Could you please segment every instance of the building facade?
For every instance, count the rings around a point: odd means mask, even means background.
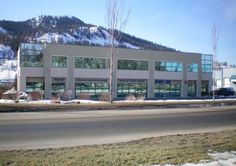
[[[234,67],[222,67],[218,70],[214,70],[214,75],[216,83],[216,89],[221,88],[230,87],[234,88],[235,92],[236,90],[236,68]]]
[[[194,53],[172,52],[115,48],[116,57],[114,65],[115,69],[113,82],[114,98],[122,98],[130,94],[146,96],[148,98],[163,98],[200,97],[204,94],[208,94],[212,86],[212,56],[203,54]],[[18,69],[17,73],[18,85],[18,91],[23,91],[30,92],[40,90],[44,90],[45,98],[51,98],[52,95],[69,90],[73,92],[73,97],[77,98],[83,93],[87,93],[93,98],[97,98],[100,94],[109,92],[109,47],[103,47],[53,44],[37,44],[21,43],[18,53]]]

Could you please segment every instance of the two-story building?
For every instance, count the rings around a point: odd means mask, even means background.
[[[116,56],[114,65],[115,67],[113,84],[114,90],[114,98],[122,98],[130,94],[143,95],[149,98],[172,98],[201,97],[201,94],[206,94],[211,90],[212,84],[212,56],[207,54],[159,51],[116,48],[115,51]],[[18,62],[17,81],[18,91],[30,92],[40,90],[44,90],[45,94],[45,98],[49,98],[54,94],[68,90],[72,90],[74,98],[78,97],[82,93],[88,93],[92,98],[96,98],[102,93],[109,93],[109,47],[103,47],[71,45],[53,44],[39,44],[21,43],[18,53]]]

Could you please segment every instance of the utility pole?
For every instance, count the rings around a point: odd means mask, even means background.
[[[219,35],[220,30],[219,25],[218,27],[215,23],[212,28],[212,41],[213,57],[213,63],[212,70],[213,74],[212,72],[213,88],[213,101],[215,101],[215,88],[216,84],[215,75],[214,69],[216,69],[217,57],[217,47]]]

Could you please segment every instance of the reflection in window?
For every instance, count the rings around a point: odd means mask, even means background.
[[[75,90],[76,96],[80,96],[81,92],[82,93],[90,94],[88,95],[92,98],[98,98],[101,93],[108,93],[109,91],[108,81],[106,80],[78,80],[77,82],[76,80],[75,86]]]
[[[90,69],[105,69],[109,68],[109,59],[95,58],[91,58],[79,57],[75,57],[75,68]]]
[[[44,90],[44,82],[26,82],[26,92],[30,92]]]
[[[209,81],[207,80],[202,80],[201,85],[201,95],[204,96],[209,95],[209,87],[208,89],[209,85]]]
[[[20,46],[20,66],[23,67],[43,67],[43,45],[39,44],[22,43]]]
[[[178,62],[168,62],[160,61],[156,61],[155,64],[155,70],[157,71],[161,71],[176,72],[181,72],[183,71],[183,67],[182,63]]]
[[[124,60],[120,59],[118,60],[118,64],[117,68],[120,70],[148,70],[148,61],[134,60]]]
[[[202,72],[205,73],[211,73],[212,71],[213,57],[212,55],[204,54],[202,54]]]
[[[121,98],[123,98],[131,94],[134,95],[148,96],[147,95],[147,81],[145,80],[119,80],[117,84],[117,96]]]
[[[52,95],[59,94],[57,93],[65,92],[66,86],[66,78],[52,78],[51,91]]]
[[[198,64],[189,64],[188,67],[188,72],[198,72]]]
[[[164,97],[162,98],[169,97],[180,97],[181,95],[181,80],[155,80],[155,85],[154,89],[155,97]]]
[[[61,56],[52,56],[52,67],[55,68],[67,68],[67,57]]]
[[[188,97],[196,97],[197,82],[198,81],[193,80],[189,80],[188,82],[187,89],[187,93]]]

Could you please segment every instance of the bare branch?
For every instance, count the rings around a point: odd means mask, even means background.
[[[129,14],[129,12],[127,15],[124,20],[124,6],[123,0],[107,0],[107,6],[105,22],[106,21],[107,28],[110,34],[109,44],[110,50],[109,57],[110,55],[110,65],[109,84],[109,92],[110,102],[112,103],[113,100],[114,88],[113,82],[115,82],[114,79],[114,74],[116,59],[116,54],[114,50],[115,46],[115,41],[119,41],[121,38],[121,32],[125,26],[127,22]]]

